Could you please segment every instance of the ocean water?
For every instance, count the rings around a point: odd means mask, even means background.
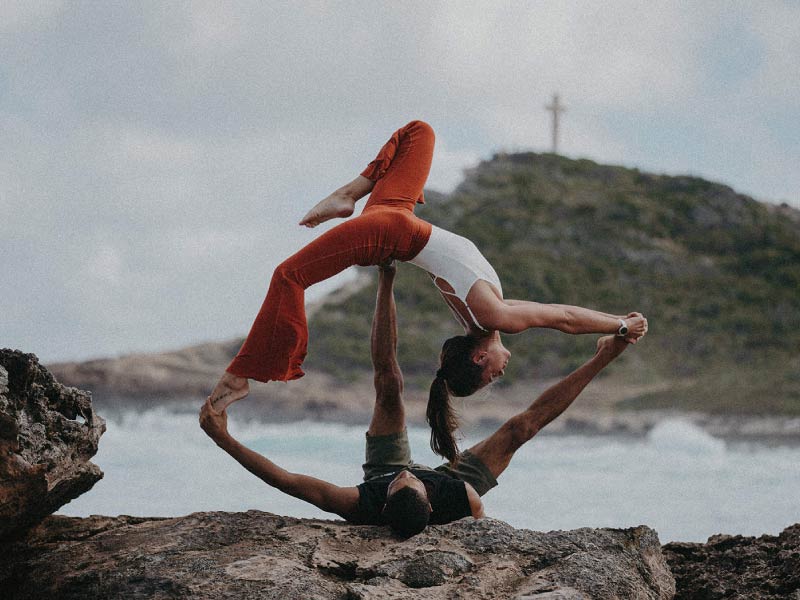
[[[683,420],[662,421],[646,438],[539,436],[520,449],[495,488],[483,497],[487,514],[518,527],[545,531],[583,527],[625,527],[646,524],[657,530],[662,541],[703,541],[715,532],[749,535],[774,534],[800,519],[800,447],[724,443]],[[107,420],[108,429],[94,460],[106,474],[90,491],[62,508],[60,513],[75,516],[102,515],[175,516],[210,510],[239,511],[253,509],[302,517],[337,518],[268,487],[223,452],[199,429],[196,416],[157,409],[142,413],[128,413]],[[228,426],[237,439],[290,471],[306,473],[343,485],[354,485],[361,481],[365,427],[304,422],[278,425],[237,422],[232,415]],[[440,463],[428,448],[428,431],[418,427],[408,430],[415,461],[434,466]],[[466,439],[463,448],[478,439]]]

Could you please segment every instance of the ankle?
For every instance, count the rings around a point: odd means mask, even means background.
[[[335,191],[332,195],[340,202],[346,203],[354,207],[358,199],[355,194],[355,191],[350,189],[346,186]]]
[[[248,385],[248,379],[243,377],[237,376],[233,374],[226,372],[222,378],[223,383],[227,386],[233,389],[238,390]]]

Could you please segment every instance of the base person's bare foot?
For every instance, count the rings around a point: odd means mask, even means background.
[[[598,339],[597,344],[597,354],[606,354],[613,358],[618,356],[626,349],[629,344],[624,338],[616,335],[608,335]]]
[[[249,392],[249,384],[247,378],[239,377],[226,372],[219,381],[212,392],[207,401],[212,411],[216,414],[221,414],[230,404],[247,396]]]
[[[353,214],[355,205],[355,200],[347,195],[335,192],[330,195],[321,201],[306,214],[299,224],[310,228],[333,218],[346,218]]]

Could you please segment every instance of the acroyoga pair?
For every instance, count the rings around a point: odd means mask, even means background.
[[[414,214],[415,204],[424,202],[423,190],[433,157],[434,135],[432,128],[422,121],[413,121],[395,132],[362,174],[317,204],[299,223],[310,228],[330,219],[350,217],[358,200],[371,194],[361,214],[331,229],[279,265],[273,275],[267,296],[241,349],[215,387],[201,411],[201,425],[217,444],[266,483],[355,523],[388,524],[402,536],[414,535],[429,523],[444,523],[467,516],[483,517],[481,496],[497,484],[496,477],[507,467],[515,451],[568,407],[590,380],[626,348],[647,333],[647,319],[638,312],[614,315],[573,306],[504,299],[498,275],[471,241],[423,221]],[[227,432],[225,408],[249,393],[249,381],[286,381],[301,377],[308,339],[303,290],[354,265],[379,266],[380,278],[371,342],[377,398],[373,417],[368,431],[364,483],[354,487],[340,487],[308,476],[290,473],[235,441]],[[509,420],[496,433],[464,452],[459,452],[454,435],[457,424],[449,396],[468,396],[503,375],[511,353],[502,344],[499,333],[518,333],[538,326],[575,334],[611,334],[598,340],[597,351],[588,362],[539,396],[530,408]],[[439,368],[430,388],[427,417],[432,429],[431,447],[449,462],[434,470],[411,462],[402,401],[402,375],[396,359],[397,336],[393,295],[394,261],[410,262],[426,270],[466,333],[444,341]]]

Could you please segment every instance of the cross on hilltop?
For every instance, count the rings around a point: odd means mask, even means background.
[[[558,92],[553,97],[552,103],[545,106],[545,109],[553,113],[552,134],[552,153],[557,154],[558,152],[558,136],[559,114],[566,111],[566,107],[560,104]]]

